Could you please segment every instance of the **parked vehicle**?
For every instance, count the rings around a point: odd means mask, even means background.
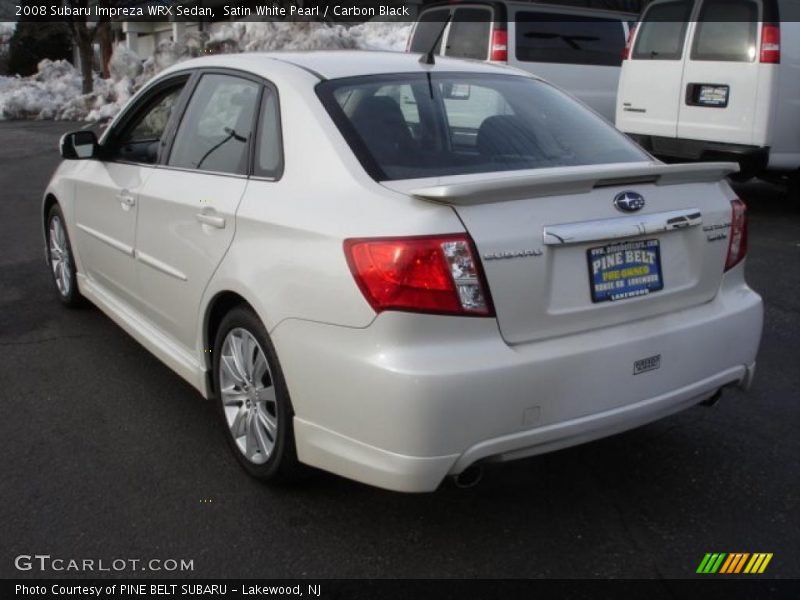
[[[620,80],[616,120],[617,126],[654,154],[667,160],[734,160],[740,164],[743,178],[758,175],[792,175],[800,179],[800,0],[657,0],[646,9],[629,45]]]
[[[762,299],[745,284],[746,210],[723,178],[735,164],[663,165],[594,113],[541,79],[496,65],[440,58],[432,66],[404,53],[322,52],[210,56],[172,66],[139,92],[98,140],[89,130],[67,134],[61,141],[62,162],[47,188],[42,211],[47,256],[59,298],[69,306],[87,298],[216,405],[233,451],[247,471],[264,480],[290,476],[301,462],[387,489],[418,492],[434,490],[447,475],[466,477],[472,465],[533,455],[630,429],[712,398],[724,387],[750,385],[762,326]]]
[[[451,18],[436,49],[438,55],[487,61],[514,66],[539,76],[569,92],[613,123],[615,112],[616,98],[622,55],[631,24],[638,18],[636,14],[544,3],[467,1],[442,3],[425,8],[418,17],[409,39],[408,51],[418,53],[425,52],[431,47],[446,21]]]

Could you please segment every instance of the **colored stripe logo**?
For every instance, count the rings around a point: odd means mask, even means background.
[[[695,573],[702,574],[763,574],[772,558],[774,553],[706,553]]]

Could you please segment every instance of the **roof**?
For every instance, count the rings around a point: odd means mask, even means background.
[[[424,65],[419,62],[420,55],[410,53],[355,50],[330,50],[326,51],[249,53],[215,55],[203,57],[180,63],[170,70],[205,67],[223,67],[240,69],[269,78],[276,65],[274,61],[291,65],[325,79],[331,79],[378,74],[424,72],[460,72],[465,71],[492,74],[529,74],[504,65],[498,65],[485,62],[438,57],[434,66]]]

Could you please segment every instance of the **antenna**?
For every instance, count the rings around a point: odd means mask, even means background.
[[[435,65],[435,59],[434,52],[443,35],[445,30],[452,19],[453,16],[451,12],[444,22],[440,31],[434,40],[429,50],[421,56],[419,62],[428,65]]]

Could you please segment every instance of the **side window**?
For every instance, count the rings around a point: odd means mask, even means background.
[[[693,0],[675,0],[677,1],[654,5],[646,12],[636,35],[636,41],[631,58],[641,60],[681,60],[687,25],[693,6]]]
[[[281,132],[278,99],[274,90],[270,88],[265,88],[262,104],[254,174],[263,177],[276,178],[280,176],[283,168],[282,137]]]
[[[625,44],[624,29],[621,21],[615,19],[573,16],[549,12],[526,12],[517,12],[516,33],[516,55],[518,60],[534,62],[589,65],[618,66],[622,63],[622,51]]]
[[[125,160],[153,165],[157,162],[160,143],[185,83],[183,80],[181,83],[158,92],[134,117],[132,121],[116,137],[117,141],[113,153],[113,158],[119,160]]]
[[[492,23],[492,10],[484,8],[460,8],[455,11],[454,17],[447,34],[445,54],[449,56],[471,59],[484,60],[488,58],[490,35]]]
[[[757,4],[750,0],[705,0],[699,16],[695,31],[691,57],[694,60],[752,62],[756,57],[756,44],[757,32],[756,23],[759,19]]]
[[[439,34],[443,26],[449,15],[449,9],[437,9],[425,11],[421,14],[415,28],[413,38],[409,50],[414,53],[424,53],[429,51],[434,41]],[[442,41],[440,38],[433,53],[439,55]]]
[[[178,128],[168,165],[178,167],[225,173],[247,174],[249,142],[252,134],[255,110],[260,87],[257,83],[234,76],[214,74],[203,75],[194,92]]]

